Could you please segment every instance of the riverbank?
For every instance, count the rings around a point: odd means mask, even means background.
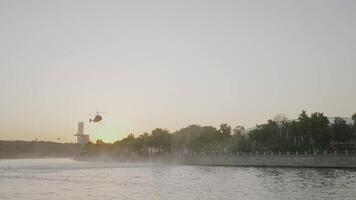
[[[23,159],[23,158],[27,159],[32,158],[56,158],[73,157],[77,155],[81,151],[81,147],[79,144],[69,143],[59,143],[47,141],[8,141],[0,140],[0,159]]]
[[[301,154],[297,155],[277,154],[261,155],[251,154],[244,154],[238,155],[234,154],[230,154],[192,155],[171,155],[168,154],[164,155],[154,155],[143,157],[137,157],[125,158],[123,157],[115,158],[107,156],[85,157],[81,156],[75,158],[75,160],[82,161],[126,162],[157,162],[171,164],[194,165],[219,166],[232,166],[255,167],[301,167],[324,168],[356,168],[356,155],[352,154],[306,154],[308,155]]]
[[[198,155],[193,155],[185,158],[185,164],[198,165],[221,166],[242,166],[265,167],[304,167],[327,168],[356,168],[356,155],[337,155],[329,154],[325,155],[319,154],[321,155],[250,155],[242,155],[238,156],[234,155],[206,155],[202,156]]]

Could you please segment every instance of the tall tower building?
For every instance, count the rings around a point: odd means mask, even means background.
[[[77,134],[73,135],[76,136],[77,136],[77,143],[83,145],[87,144],[89,141],[89,136],[88,134],[84,134],[84,122],[78,122],[78,130]]]

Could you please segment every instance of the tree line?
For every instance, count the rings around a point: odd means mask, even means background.
[[[60,143],[45,141],[10,141],[0,140],[0,159],[9,158],[32,158],[55,157],[73,157],[80,153],[81,149],[80,144],[66,143]]]
[[[140,155],[148,155],[153,150],[159,154],[184,153],[234,152],[279,151],[283,152],[290,151],[305,151],[312,152],[316,151],[347,150],[355,150],[356,140],[356,112],[352,117],[353,123],[349,123],[340,117],[336,117],[333,122],[329,122],[328,118],[322,113],[316,112],[309,115],[305,111],[301,111],[297,120],[288,120],[285,116],[281,115],[267,121],[266,123],[258,125],[253,130],[247,130],[242,126],[237,126],[234,128],[227,124],[222,124],[217,128],[210,126],[191,125],[174,132],[170,133],[167,129],[157,128],[150,133],[144,133],[136,137],[134,134],[130,134],[124,139],[111,143],[106,143],[101,140],[97,140],[96,143],[88,143],[83,150],[83,154],[89,155],[106,153],[115,156]]]

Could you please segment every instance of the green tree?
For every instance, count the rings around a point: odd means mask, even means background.
[[[173,138],[174,144],[175,149],[179,150],[187,147],[190,151],[196,152],[211,151],[216,150],[217,146],[218,138],[218,134],[216,128],[210,126],[206,126],[202,127],[198,125],[191,125],[189,126],[179,130],[173,134]]]
[[[105,142],[103,140],[99,139],[97,139],[96,142],[97,145],[105,144]]]
[[[217,146],[217,132],[216,128],[210,126],[206,126],[204,127],[200,127],[197,132],[192,135],[191,140],[189,146],[189,148],[193,151],[197,152],[208,151],[216,150]]]
[[[311,114],[310,121],[311,134],[313,139],[315,142],[315,147],[322,149],[327,149],[329,146],[332,136],[332,132],[330,128],[328,118],[322,113],[321,113],[316,112]]]
[[[337,141],[345,141],[351,139],[353,136],[353,132],[352,127],[348,124],[347,123],[344,119],[340,117],[336,117],[334,120],[334,124],[333,122],[332,127],[334,134],[334,139]]]
[[[236,126],[233,130],[233,135],[242,135],[245,130],[244,126]]]
[[[351,118],[353,118],[351,119],[355,122],[353,122],[355,126],[356,124],[356,113],[354,113]]]
[[[168,130],[164,129],[157,128],[153,130],[151,134],[150,141],[151,145],[159,150],[160,154],[163,151],[170,152],[171,150],[171,136]]]
[[[135,140],[133,144],[133,150],[134,152],[142,155],[146,155],[148,154],[149,140],[149,134],[147,133],[142,133],[144,134],[139,135]]]
[[[272,120],[268,120],[267,124],[257,125],[256,129],[250,132],[250,139],[256,143],[256,150],[262,151],[269,150],[277,150],[280,145],[279,141],[280,137],[280,129],[277,123],[278,122],[276,122]]]
[[[224,124],[221,124],[219,129],[218,131],[220,138],[225,139],[230,137],[231,135],[231,126],[227,125],[229,124],[222,123]]]
[[[120,141],[119,141],[115,144],[114,142],[114,144],[116,147],[116,153],[124,155],[128,155],[136,151],[135,147],[136,139],[134,135],[134,134],[131,133],[125,138]]]

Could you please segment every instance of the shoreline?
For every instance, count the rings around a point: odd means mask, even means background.
[[[286,167],[309,168],[351,168],[356,169],[356,155],[352,154],[328,154],[288,155],[285,154],[281,155],[276,154],[274,155],[234,155],[231,154],[227,155],[155,155],[144,157],[135,157],[133,158],[125,157],[95,156],[80,156],[72,158],[78,161],[85,161],[94,162],[98,161],[103,162],[145,162],[171,164],[192,165],[205,166],[209,166],[254,167]]]

